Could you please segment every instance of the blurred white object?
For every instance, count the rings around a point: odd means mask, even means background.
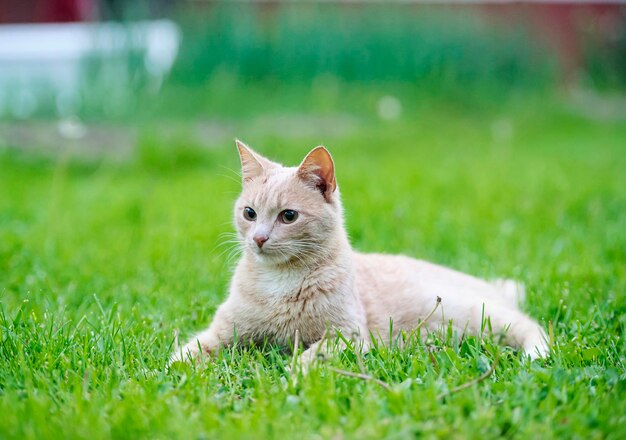
[[[70,117],[62,120],[58,122],[57,127],[59,134],[63,137],[67,139],[71,139],[76,140],[81,139],[85,137],[87,133],[87,127],[81,122],[79,118],[75,117]]]
[[[38,105],[37,99],[41,93],[53,93],[58,113],[62,116],[70,115],[75,111],[78,104],[81,82],[85,74],[83,61],[90,57],[100,61],[104,71],[101,80],[118,89],[131,86],[125,57],[131,52],[142,55],[144,68],[148,75],[151,88],[158,89],[165,75],[171,68],[176,58],[181,37],[179,28],[169,19],[145,22],[122,23],[84,23],[0,25],[0,101],[0,112],[10,112],[16,117],[25,118],[34,112]]]
[[[386,120],[396,120],[401,116],[402,112],[402,106],[400,101],[395,97],[388,95],[381,98],[378,102],[378,113],[380,118]]]

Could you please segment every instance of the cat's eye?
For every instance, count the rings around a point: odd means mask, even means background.
[[[289,224],[295,222],[298,217],[298,212],[293,210],[285,210],[280,213],[279,217],[280,221],[286,224]]]
[[[249,207],[245,207],[243,211],[243,215],[245,219],[249,221],[253,221],[256,219],[257,215],[255,211],[251,208]]]

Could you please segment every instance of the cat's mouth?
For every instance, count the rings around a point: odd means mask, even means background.
[[[274,263],[280,263],[290,260],[291,256],[286,254],[283,252],[266,245],[260,248],[255,245],[251,245],[250,248],[253,254],[257,259]]]
[[[253,247],[253,252],[257,255],[263,257],[272,257],[279,256],[281,252],[278,252],[270,247],[265,248],[267,247],[259,248],[257,246],[255,250]]]
[[[260,256],[266,256],[271,255],[273,254],[271,246],[266,245],[262,247],[259,247],[255,244],[250,244],[249,247],[251,250],[253,254]]]

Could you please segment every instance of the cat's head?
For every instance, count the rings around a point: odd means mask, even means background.
[[[335,176],[333,159],[328,151],[323,147],[317,147],[309,153],[298,167],[286,167],[271,161],[255,152],[240,141],[236,141],[242,165],[242,191],[235,205],[234,213],[235,225],[240,239],[246,252],[250,252],[260,262],[271,264],[307,264],[332,252],[333,240],[342,229],[342,210]]]

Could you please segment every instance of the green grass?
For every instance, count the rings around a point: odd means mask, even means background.
[[[622,122],[589,121],[555,104],[528,101],[489,110],[425,105],[410,108],[399,121],[384,123],[364,114],[349,129],[332,134],[291,128],[289,138],[250,117],[224,121],[225,135],[204,148],[203,139],[189,135],[195,121],[181,122],[166,136],[157,122],[142,124],[135,159],[120,163],[109,159],[79,160],[67,154],[52,159],[4,149],[0,157],[0,438],[292,438],[407,438],[413,436],[469,438],[511,437],[562,438],[624,438],[626,430],[626,378],[624,334],[626,303],[626,127]],[[164,368],[178,328],[183,339],[207,325],[226,292],[232,265],[218,246],[221,233],[230,231],[231,205],[239,189],[234,136],[240,136],[263,153],[290,164],[298,163],[310,147],[324,142],[334,154],[353,244],[360,250],[401,253],[438,262],[483,277],[508,276],[523,280],[529,287],[526,310],[543,323],[554,323],[554,352],[550,359],[530,363],[511,349],[499,347],[488,338],[460,338],[452,333],[433,336],[426,345],[416,340],[406,349],[380,347],[363,358],[368,373],[392,386],[390,392],[372,382],[337,375],[324,365],[306,376],[291,376],[286,370],[291,358],[270,347],[229,349],[199,368],[181,367],[167,373]],[[444,397],[440,395],[485,373],[499,352],[496,372],[484,381]],[[329,361],[336,368],[359,371],[353,352]]]

